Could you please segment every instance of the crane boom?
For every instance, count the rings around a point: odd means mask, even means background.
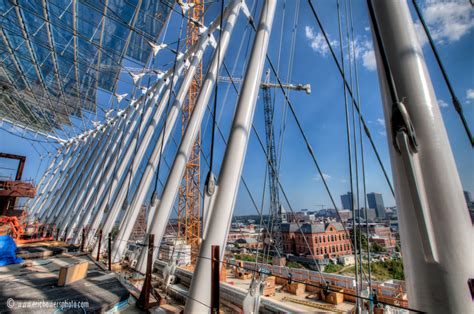
[[[308,94],[311,94],[311,85],[309,84],[283,84],[281,85],[284,89],[300,91],[305,91],[307,95]],[[233,83],[242,83],[242,78],[234,78],[227,76],[219,76],[219,82]],[[280,88],[280,84],[267,82],[265,81],[266,82],[262,82],[260,86],[262,89],[267,88]]]

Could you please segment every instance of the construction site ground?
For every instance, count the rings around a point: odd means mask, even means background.
[[[289,302],[294,306],[295,310],[299,312],[305,312],[330,313],[337,312],[348,313],[352,311],[354,307],[354,304],[349,302],[344,302],[337,305],[333,305],[322,301],[311,298],[306,297],[310,295],[310,292],[306,292],[302,295],[297,295],[289,293],[283,290],[283,285],[276,285],[276,292],[274,296],[270,296],[271,299],[288,303]],[[242,289],[247,290],[252,279],[238,279],[231,275],[227,276],[227,283],[234,285]],[[300,304],[307,301],[310,305]],[[298,303],[290,301],[295,300],[302,302]]]
[[[33,244],[19,248],[19,252],[29,247],[35,253],[51,255],[43,258],[24,258],[25,262],[21,264],[16,264],[0,267],[0,313],[8,312],[29,313],[52,313],[63,305],[51,308],[43,302],[61,302],[65,301],[80,302],[88,302],[86,312],[104,312],[125,301],[129,298],[129,292],[120,282],[116,275],[106,270],[94,261],[87,254],[76,252],[62,252],[55,254],[58,250],[52,248],[48,252],[48,247],[62,247],[57,243],[41,243],[36,248]],[[83,262],[88,262],[87,277],[65,286],[58,286],[59,271],[61,267]],[[81,308],[71,311],[74,312],[84,312]],[[42,302],[43,306],[33,302]]]

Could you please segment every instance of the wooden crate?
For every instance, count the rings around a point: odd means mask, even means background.
[[[275,295],[276,290],[275,287],[275,281],[276,281],[274,276],[270,276],[265,279],[265,285],[263,291],[263,295],[266,296],[271,296]]]
[[[344,300],[343,290],[338,291],[340,292],[330,292],[326,295],[325,300],[328,303],[332,304],[337,305],[343,302]]]
[[[276,277],[275,282],[277,283],[275,284],[282,285],[286,285],[288,284],[288,280],[280,277]]]
[[[292,283],[287,286],[287,291],[292,294],[299,296],[304,294],[305,292],[305,284],[299,283]]]
[[[89,263],[86,261],[66,266],[61,267],[59,273],[58,282],[58,286],[63,286],[68,285],[79,280],[86,278],[87,276],[88,267]]]

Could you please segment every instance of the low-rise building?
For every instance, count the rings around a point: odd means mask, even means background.
[[[282,224],[282,231],[283,249],[286,254],[291,254],[303,256],[311,255],[316,259],[321,260],[325,258],[334,258],[345,255],[352,254],[351,242],[349,234],[344,230],[343,225],[339,222],[321,222],[311,224],[307,223],[301,224],[299,228],[296,223],[288,223]]]
[[[383,237],[379,236],[374,236],[369,239],[369,241],[372,243],[376,243],[383,247],[387,249],[390,249],[395,248],[395,247],[397,243],[395,238],[390,236]]]
[[[257,239],[259,236],[259,228],[255,228],[255,226],[253,225],[247,225],[249,226],[241,227],[234,227],[229,231],[228,238],[228,242],[233,242],[237,240],[237,239],[246,238],[252,238]]]
[[[241,239],[237,239],[234,243],[234,245],[238,246],[239,248],[254,249],[260,248],[262,245],[262,243],[257,241],[255,238],[239,238]]]
[[[337,260],[338,263],[344,266],[354,265],[355,263],[355,259],[354,255],[343,255],[338,257]]]
[[[373,224],[369,225],[369,233],[374,236],[385,237],[391,237],[392,235],[390,228],[384,225],[378,224]]]
[[[352,219],[352,212],[349,210],[342,209],[344,210],[339,210],[339,214],[341,221],[345,222],[349,220],[350,219]]]

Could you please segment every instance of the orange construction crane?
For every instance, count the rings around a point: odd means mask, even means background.
[[[198,254],[201,235],[201,210],[200,187],[200,134],[199,134],[187,164],[183,180],[179,192],[178,215],[178,237],[185,240],[191,247],[191,262],[194,266]],[[187,36],[186,45],[188,49],[197,42],[199,37],[199,27],[191,21],[199,21],[202,25],[204,21],[204,4],[202,0],[189,0],[188,3],[190,8],[188,12]],[[202,83],[202,64],[199,64],[189,90],[187,99],[182,110],[182,135],[184,133],[199,93],[199,89]]]

